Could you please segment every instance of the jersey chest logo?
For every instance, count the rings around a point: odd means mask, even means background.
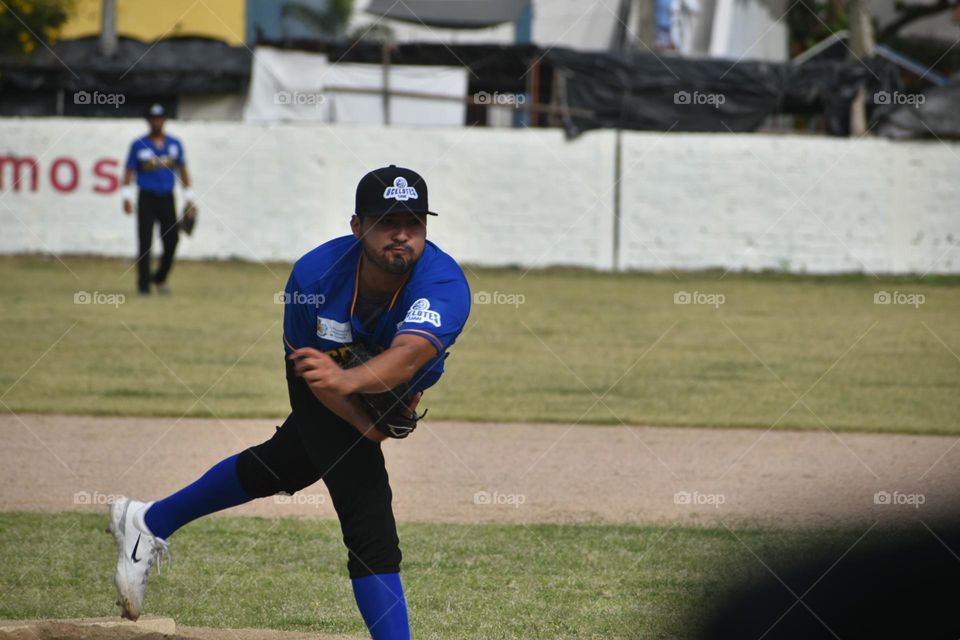
[[[137,159],[139,163],[139,167],[141,171],[151,171],[166,167],[171,168],[176,165],[177,147],[173,144],[169,149],[168,153],[161,155],[157,155],[152,149],[144,148],[137,151]]]
[[[339,322],[333,319],[317,317],[317,337],[326,340],[341,343],[349,343],[353,341],[351,324],[348,322]]]
[[[440,313],[429,309],[430,305],[429,301],[425,298],[420,298],[413,303],[405,317],[404,322],[417,323],[429,323],[439,328],[441,325],[441,317]]]

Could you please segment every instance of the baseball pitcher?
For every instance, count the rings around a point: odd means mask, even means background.
[[[407,438],[418,425],[417,406],[424,391],[440,380],[447,351],[464,328],[470,309],[471,294],[462,270],[452,258],[427,239],[428,197],[426,181],[413,171],[393,165],[366,173],[357,186],[355,214],[350,221],[352,234],[322,244],[296,261],[286,287],[283,338],[291,413],[269,440],[219,462],[192,484],[161,500],[146,503],[123,497],[111,506],[109,527],[119,545],[115,581],[122,616],[136,620],[141,614],[149,570],[168,552],[170,535],[196,518],[259,498],[281,493],[292,494],[322,479],[331,495],[348,552],[347,567],[359,611],[374,639],[409,638],[408,614],[400,574],[401,553],[391,501],[392,495],[381,447],[382,440]]]

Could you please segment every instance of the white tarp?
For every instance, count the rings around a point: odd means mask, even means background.
[[[180,120],[205,120],[228,121],[238,121],[242,119],[245,102],[244,96],[236,94],[205,94],[201,95],[184,95],[180,97],[176,116]]]
[[[243,119],[248,122],[311,121],[329,123],[374,125],[384,123],[383,87],[384,79],[383,68],[379,65],[352,63],[330,64],[325,55],[258,47],[255,51],[251,82]],[[394,96],[390,98],[390,124],[418,126],[463,126],[465,119],[465,101],[468,83],[467,70],[461,67],[390,65],[389,86],[391,91],[433,94],[451,98],[447,100]]]
[[[716,0],[715,4],[709,50],[710,57],[783,62],[789,59],[788,42],[788,29],[784,17],[788,9],[786,0]]]
[[[265,47],[257,47],[254,53],[250,82],[243,120],[249,122],[269,122],[287,120],[314,120],[329,121],[329,106],[326,101],[322,89],[329,66],[327,56],[297,51],[283,51]]]

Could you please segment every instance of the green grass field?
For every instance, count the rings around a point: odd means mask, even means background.
[[[513,304],[476,304],[465,332],[447,362],[448,373],[423,401],[433,419],[730,426],[930,433],[960,433],[960,289],[956,278],[878,280],[866,277],[813,278],[778,275],[664,274],[606,274],[560,269],[538,271],[467,269],[474,294]],[[87,258],[0,257],[0,395],[5,411],[105,415],[281,418],[287,411],[281,344],[282,307],[274,297],[284,286],[290,265],[183,261],[175,267],[170,298],[136,298],[128,262]],[[820,542],[844,551],[863,531],[736,529],[629,526],[401,524],[405,581],[416,638],[688,638],[720,587],[732,578],[758,577],[801,554],[802,544]],[[344,571],[345,555],[337,521],[208,517],[187,527],[172,539],[177,564],[150,579],[147,612],[174,616],[181,625],[291,629],[364,634]],[[115,616],[111,579],[116,553],[102,515],[0,513],[0,618]],[[924,297],[921,305],[873,303],[880,291]],[[723,304],[674,304],[678,292],[723,297]],[[99,293],[102,304],[75,304],[77,292]]]
[[[797,560],[800,546],[818,542],[837,549],[838,558],[864,531],[783,532],[659,527],[525,525],[445,525],[401,523],[400,534],[405,555],[404,576],[414,637],[471,639],[518,638],[689,638],[706,608],[717,601],[718,590],[731,580],[770,577],[762,562],[776,572],[783,562]],[[151,576],[146,603],[148,613],[174,616],[179,624],[193,626],[269,628],[364,635],[345,571],[345,555],[336,521],[209,517],[186,527],[170,540],[175,562]],[[0,618],[115,616],[112,573],[116,558],[112,537],[104,533],[105,517],[97,514],[40,514],[0,513],[0,593]],[[23,540],[30,540],[30,551],[25,553]]]
[[[522,304],[475,304],[467,328],[448,361],[448,373],[423,401],[436,419],[766,427],[932,433],[957,433],[960,425],[960,290],[957,279],[879,280],[868,277],[822,278],[704,274],[614,275],[563,269],[539,271],[468,269],[473,293],[522,296]],[[228,262],[180,262],[174,270],[172,298],[133,296],[134,275],[126,261],[76,258],[0,257],[0,395],[13,411],[124,415],[279,417],[287,411],[281,344],[282,307],[273,301],[288,276],[289,265]],[[124,304],[73,304],[77,291],[125,294]],[[878,291],[924,295],[923,305],[873,304]],[[723,294],[723,305],[674,305],[675,293]]]

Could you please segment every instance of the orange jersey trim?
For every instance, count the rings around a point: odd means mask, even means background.
[[[409,333],[422,334],[428,337],[437,349],[439,354],[443,353],[444,350],[442,341],[434,334],[429,331],[411,328],[405,328],[396,332],[395,336],[405,333]]]

